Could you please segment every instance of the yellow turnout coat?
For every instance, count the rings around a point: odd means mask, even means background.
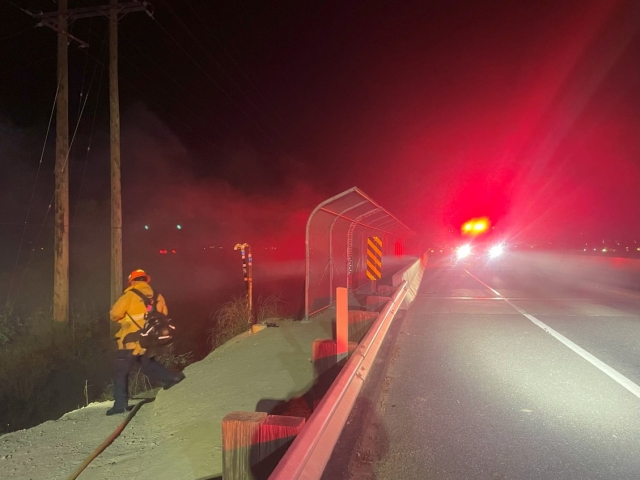
[[[134,334],[140,330],[145,324],[144,316],[146,312],[146,307],[143,301],[136,293],[131,291],[134,288],[150,298],[154,295],[151,287],[147,282],[141,281],[134,281],[131,286],[126,289],[121,297],[115,302],[110,311],[110,320],[120,324],[120,328],[115,336],[119,349],[131,350],[134,355],[144,355],[145,349],[141,347],[139,341],[134,338],[134,341],[129,341],[125,337],[130,334]],[[164,298],[159,294],[157,299],[156,310],[166,315],[168,311]],[[130,317],[134,318],[135,322]]]

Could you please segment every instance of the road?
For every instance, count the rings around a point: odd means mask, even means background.
[[[414,305],[393,327],[370,378],[353,411],[323,478],[330,479],[636,479],[640,478],[640,281],[637,272],[602,269],[564,268],[561,259],[528,257],[523,254],[509,256],[496,266],[476,265],[453,266],[444,262],[430,262]]]

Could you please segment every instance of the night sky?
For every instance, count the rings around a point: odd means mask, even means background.
[[[120,21],[120,78],[125,249],[142,223],[197,223],[203,242],[228,241],[302,242],[307,215],[322,200],[356,185],[429,241],[440,241],[471,217],[486,216],[512,240],[546,239],[556,241],[589,238],[629,239],[640,237],[640,3],[634,0],[494,1],[418,1],[384,2],[341,1],[155,0],[153,19],[142,13],[129,14]],[[38,169],[56,88],[56,34],[45,27],[34,28],[35,21],[19,9],[54,11],[58,6],[51,0],[0,0],[0,201],[0,222],[8,240],[3,247],[7,265],[13,265],[23,222],[28,218],[27,241],[34,242],[43,224],[49,229],[53,219],[45,214],[53,191],[53,128]],[[70,133],[80,120],[70,157],[72,228],[89,232],[77,242],[77,249],[93,250],[98,223],[108,217],[108,138],[107,20],[96,17],[72,23],[70,32],[90,44],[89,50],[70,44]],[[69,0],[70,8],[106,3]]]

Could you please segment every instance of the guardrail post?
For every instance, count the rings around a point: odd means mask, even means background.
[[[259,462],[254,469],[255,478],[260,480],[268,478],[284,455],[295,438],[302,429],[305,423],[305,419],[300,417],[295,417],[275,415],[269,415],[260,426]]]
[[[253,480],[252,466],[257,464],[259,460],[259,451],[258,442],[260,425],[266,419],[267,414],[263,412],[251,412],[235,411],[227,414],[222,421],[223,461],[223,480]]]
[[[235,411],[227,414],[222,421],[223,453],[223,472],[222,479],[227,480],[258,480],[267,479],[297,435],[302,429],[305,423],[305,418],[275,415],[268,415],[263,412],[253,412]]]

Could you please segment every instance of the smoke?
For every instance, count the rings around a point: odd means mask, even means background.
[[[239,242],[260,245],[289,245],[296,239],[304,242],[304,222],[309,213],[322,198],[302,176],[302,163],[288,158],[261,158],[260,153],[246,145],[203,157],[202,153],[191,152],[170,129],[151,112],[139,104],[127,114],[123,124],[122,147],[122,196],[126,227],[141,233],[145,226],[171,229],[180,224],[184,232],[198,232],[191,239],[204,247],[210,244],[223,244],[231,246]]]
[[[44,137],[32,130],[17,127],[8,121],[0,119],[0,301],[2,305],[10,299],[9,290],[15,293],[23,282],[26,266],[42,267],[44,259],[51,253],[51,248],[45,248],[45,243],[52,238],[51,218],[46,215],[53,191],[53,168],[50,160],[51,148],[45,149],[39,174],[37,175],[39,162],[42,154]],[[34,297],[44,295],[48,290],[34,289]]]
[[[238,146],[204,157],[189,150],[164,122],[142,104],[123,112],[121,148],[124,274],[131,268],[147,268],[172,293],[197,298],[205,295],[214,300],[234,292],[241,295],[244,288],[239,252],[233,250],[235,243],[248,243],[253,247],[257,275],[266,266],[264,276],[276,281],[300,276],[303,270],[305,224],[309,213],[323,198],[305,179],[302,164],[289,157],[273,157],[267,161],[248,145]],[[53,141],[46,150],[38,183],[34,182],[42,143],[35,139],[43,133],[22,130],[0,123],[2,141],[0,145],[0,189],[2,233],[1,294],[5,295],[12,277],[27,209],[31,204],[30,225],[26,228],[12,293],[23,303],[34,291],[44,304],[51,296],[53,214],[47,214],[53,190]],[[70,157],[70,274],[72,301],[107,303],[109,294],[110,222],[110,173],[107,129],[103,125],[94,135],[89,156],[86,132],[78,137]],[[177,253],[170,259],[158,253],[161,248],[175,249]],[[37,189],[33,201],[29,202],[34,183]]]

